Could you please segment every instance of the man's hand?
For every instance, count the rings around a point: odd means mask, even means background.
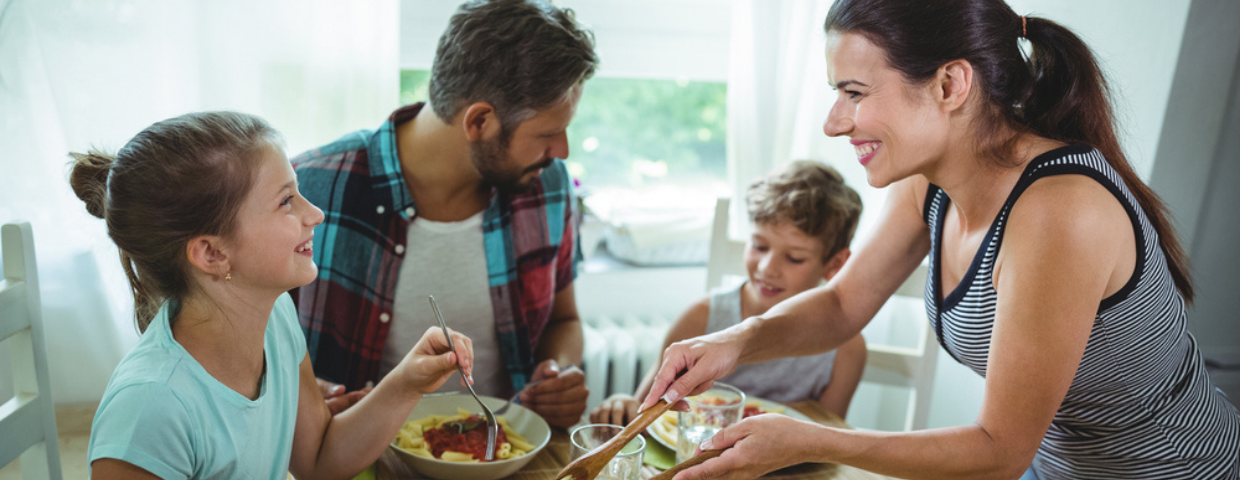
[[[346,410],[355,404],[371,391],[372,387],[368,386],[360,390],[346,393],[343,385],[334,383],[320,378],[315,378],[330,411],[333,416]]]
[[[550,425],[562,428],[566,428],[577,423],[585,412],[588,390],[585,386],[584,374],[578,369],[571,368],[562,373],[556,361],[549,359],[539,364],[535,371],[530,385],[521,392],[519,397],[523,406],[534,411],[544,418]]]

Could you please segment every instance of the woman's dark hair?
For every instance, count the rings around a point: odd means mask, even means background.
[[[262,119],[252,115],[230,112],[206,112],[189,114],[155,123],[139,133],[114,155],[92,150],[87,153],[72,153],[71,186],[90,214],[106,220],[109,235],[119,248],[122,265],[128,277],[134,298],[135,318],[140,331],[144,331],[165,300],[182,300],[195,286],[191,285],[186,247],[191,238],[201,235],[228,235],[234,226],[236,215],[253,182],[258,156],[263,148],[280,144],[280,135]]]
[[[447,123],[469,103],[481,101],[490,103],[495,109],[506,137],[519,123],[562,100],[569,89],[592,76],[598,63],[592,34],[576,23],[572,10],[560,8],[539,0],[474,0],[460,6],[439,41],[429,85],[430,102],[437,116]]]
[[[1019,133],[1024,132],[1067,143],[1085,143],[1099,150],[1125,182],[1157,231],[1175,286],[1190,303],[1194,296],[1187,258],[1168,219],[1168,210],[1151,188],[1139,179],[1120,148],[1107,83],[1090,49],[1070,30],[1050,20],[1018,15],[1002,0],[835,0],[824,23],[826,32],[858,33],[885,52],[886,61],[910,83],[920,84],[931,80],[942,65],[962,58],[971,64],[984,104],[973,126],[982,151],[998,164],[1006,164]],[[1018,42],[1022,36],[1030,42],[1031,54],[1025,59]]]

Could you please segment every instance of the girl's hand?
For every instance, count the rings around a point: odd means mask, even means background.
[[[663,355],[663,361],[655,377],[650,391],[642,402],[639,411],[650,407],[666,394],[666,399],[674,404],[685,397],[705,392],[713,385],[713,381],[734,372],[744,345],[741,338],[730,329],[711,334],[692,338],[673,344],[666,349]],[[688,407],[680,406],[677,411]]]
[[[403,379],[406,385],[421,394],[431,393],[439,389],[456,369],[458,362],[464,368],[468,379],[463,378],[462,382],[468,381],[472,384],[472,363],[474,358],[471,339],[449,328],[456,351],[450,351],[448,343],[440,327],[430,327],[398,367],[400,374],[397,378]]]
[[[591,423],[596,423],[611,424],[621,426],[625,426],[637,416],[638,410],[638,402],[636,398],[631,395],[623,394],[614,394],[598,405],[590,414],[590,419]]]
[[[825,429],[819,425],[794,419],[780,414],[764,414],[748,418],[722,430],[714,436],[701,444],[698,451],[712,449],[725,449],[722,455],[686,470],[676,475],[673,480],[711,479],[728,480],[742,480],[753,479],[772,471],[792,465],[815,460],[822,452],[808,452],[809,441],[812,437],[823,434]]]

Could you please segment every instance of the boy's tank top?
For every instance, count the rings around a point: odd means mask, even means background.
[[[737,387],[747,395],[782,403],[811,399],[817,400],[830,381],[836,351],[831,351],[813,356],[781,358],[754,364],[739,365],[735,372],[718,381]],[[725,329],[741,322],[741,294],[744,283],[734,288],[719,289],[712,293],[706,334]]]

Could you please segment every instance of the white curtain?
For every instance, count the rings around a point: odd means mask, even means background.
[[[89,216],[67,185],[67,153],[96,147],[114,152],[138,131],[156,121],[192,111],[229,109],[261,115],[283,132],[290,156],[358,129],[377,127],[399,102],[398,0],[168,0],[93,1],[79,0],[0,0],[0,222],[26,220],[33,223],[54,396],[58,403],[97,402],[116,364],[137,340],[127,282],[101,220]],[[0,401],[11,395],[8,351],[0,344]]]
[[[879,211],[884,198],[882,192],[869,186],[865,174],[846,138],[834,139],[824,136],[822,125],[836,96],[828,83],[825,64],[825,37],[823,23],[831,4],[831,0],[733,0],[727,101],[729,176],[733,198],[744,199],[747,187],[755,179],[792,160],[811,159],[827,163],[841,172],[848,184],[861,195],[865,207],[857,237],[861,239],[871,226],[875,212]],[[747,219],[742,200],[733,204],[730,236],[737,239],[747,237]]]

